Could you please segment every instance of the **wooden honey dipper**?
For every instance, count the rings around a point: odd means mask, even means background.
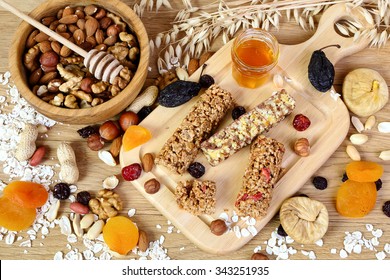
[[[14,7],[3,0],[0,0],[0,6],[17,16],[44,33],[67,47],[84,58],[84,64],[87,68],[94,76],[96,78],[103,81],[113,83],[115,76],[116,78],[124,67],[120,63],[114,56],[103,51],[93,49],[88,52],[58,34],[44,25],[18,10]]]

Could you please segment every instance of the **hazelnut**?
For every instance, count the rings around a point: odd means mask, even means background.
[[[112,25],[108,27],[106,32],[107,34],[107,36],[115,36],[119,34],[121,30],[119,26],[115,24],[113,25]]]
[[[294,150],[296,154],[300,156],[305,157],[309,156],[310,152],[310,145],[308,139],[304,138],[300,138],[296,140],[294,144]]]
[[[218,236],[219,236],[225,233],[227,230],[228,229],[226,224],[224,220],[220,219],[218,219],[213,221],[212,221],[210,225],[210,229],[212,233]]]
[[[58,64],[59,60],[59,57],[56,52],[52,51],[50,51],[43,53],[40,57],[40,62],[42,66],[47,67],[54,67]]]
[[[104,142],[101,137],[97,134],[91,134],[87,139],[87,144],[89,148],[93,151],[97,151],[101,150],[104,146]]]
[[[251,256],[251,260],[269,260],[268,256],[265,255],[261,253],[255,253]]]
[[[139,119],[138,115],[133,112],[129,111],[127,111],[122,113],[119,119],[119,124],[123,131],[126,131],[127,128],[132,125],[136,125],[139,123]]]
[[[150,194],[154,194],[158,192],[160,188],[160,182],[153,178],[145,182],[144,187],[146,193]]]
[[[110,120],[105,122],[100,126],[99,131],[99,133],[102,138],[108,141],[111,141],[118,137],[120,134],[120,130],[118,126],[114,121]]]
[[[92,87],[91,87],[94,82],[95,82],[93,78],[89,77],[82,79],[80,86],[81,90],[82,90],[87,93],[92,93]]]

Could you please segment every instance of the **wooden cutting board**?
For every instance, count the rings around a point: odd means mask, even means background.
[[[277,212],[283,201],[297,192],[301,187],[338,147],[346,136],[349,126],[349,113],[342,101],[332,99],[329,92],[324,94],[315,90],[307,79],[307,68],[312,52],[330,44],[339,44],[341,48],[329,48],[323,51],[334,64],[344,57],[363,49],[368,45],[368,40],[353,41],[353,39],[340,36],[334,31],[334,23],[343,18],[347,18],[349,13],[343,4],[331,6],[323,15],[316,32],[311,39],[301,44],[289,46],[281,44],[279,63],[273,74],[280,73],[288,78],[284,88],[296,99],[296,107],[291,115],[271,130],[267,135],[276,139],[284,144],[286,149],[282,164],[284,171],[274,190],[273,197],[267,215],[256,222],[255,227],[259,232]],[[177,182],[191,178],[190,174],[176,175],[161,166],[155,166],[151,172],[142,174],[138,180],[126,183],[138,189],[144,196],[153,205],[184,234],[201,249],[216,254],[224,254],[238,249],[248,242],[253,236],[238,238],[233,231],[219,237],[211,233],[209,226],[212,220],[218,218],[221,213],[226,212],[231,218],[235,199],[242,183],[243,174],[249,160],[249,147],[246,147],[215,167],[211,167],[201,152],[196,159],[206,167],[206,174],[200,179],[215,181],[217,185],[216,204],[216,212],[212,215],[195,216],[179,208],[176,203],[174,193]],[[128,152],[121,151],[120,160],[122,167],[137,162],[146,153],[158,154],[165,141],[170,137],[192,107],[197,101],[198,97],[177,108],[167,108],[159,106],[140,124],[150,130],[153,136],[149,142]],[[231,76],[231,62],[230,55],[232,40],[210,58],[205,72],[213,77],[218,85],[231,92],[237,104],[250,110],[267,98],[277,89],[271,80],[260,88],[252,90],[239,87]],[[305,158],[297,156],[292,149],[293,142],[300,137],[307,137],[311,144],[311,155]],[[292,125],[293,116],[300,113],[309,116],[312,125],[305,132],[297,132]],[[151,195],[146,193],[143,188],[144,182],[155,177],[162,185],[158,193]],[[219,128],[220,129],[232,122],[231,112],[228,112]],[[247,225],[240,218],[237,223],[231,224],[243,228]],[[191,80],[197,81],[200,74],[200,69],[192,75]],[[358,11],[352,10],[358,15]],[[363,24],[367,22],[362,19]]]

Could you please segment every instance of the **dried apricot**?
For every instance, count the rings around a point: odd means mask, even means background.
[[[25,181],[13,181],[4,188],[3,195],[12,201],[13,201],[23,207],[30,208],[35,208],[40,207],[45,204],[48,198],[48,192],[43,185],[37,183]]]
[[[105,242],[110,249],[122,255],[125,255],[133,249],[137,245],[139,237],[138,227],[128,218],[123,216],[116,216],[109,219],[105,225],[103,229],[103,237]]]
[[[378,180],[382,176],[383,172],[383,167],[380,165],[374,162],[366,161],[353,161],[346,166],[346,174],[350,180],[356,181],[359,182],[374,182]]]
[[[9,230],[16,231],[23,230],[28,228],[32,225],[35,220],[36,216],[36,208],[31,208],[23,207],[11,200],[10,198],[4,196],[0,198],[0,226],[1,226]]]
[[[125,151],[128,151],[145,143],[150,140],[152,136],[149,130],[141,126],[137,125],[130,125],[126,130],[123,136],[122,141],[123,147]]]
[[[348,180],[342,183],[337,193],[336,202],[336,208],[338,213],[343,216],[348,217],[362,217],[368,214],[374,207],[376,202],[377,192],[376,187],[374,182],[359,182]]]

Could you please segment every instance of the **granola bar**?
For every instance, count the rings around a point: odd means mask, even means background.
[[[195,215],[206,214],[211,214],[215,212],[215,207],[216,201],[215,197],[216,191],[216,187],[215,182],[211,181],[188,180],[179,182],[176,188],[175,192],[176,200],[179,206],[183,209]]]
[[[243,179],[243,184],[237,196],[235,204],[236,209],[239,215],[245,216],[258,217],[265,216],[269,207],[274,186],[278,179],[281,172],[281,166],[282,160],[285,150],[283,144],[273,139],[262,136],[258,136],[254,141],[251,147],[251,151],[250,155],[249,164],[245,171]]]
[[[182,174],[186,171],[197,155],[200,148],[201,142],[208,138],[210,133],[218,124],[225,114],[233,105],[233,99],[230,93],[222,89],[217,85],[212,85],[201,96],[199,101],[194,106],[189,113],[184,119],[179,127],[175,131],[172,136],[168,139],[155,159],[155,163],[165,166],[175,173]]]
[[[242,148],[250,144],[256,136],[267,131],[285,118],[285,116],[289,115],[295,107],[295,101],[285,90],[281,90],[250,111],[243,115],[224,129],[215,134],[201,144],[201,149],[208,161],[213,166],[215,166]]]

